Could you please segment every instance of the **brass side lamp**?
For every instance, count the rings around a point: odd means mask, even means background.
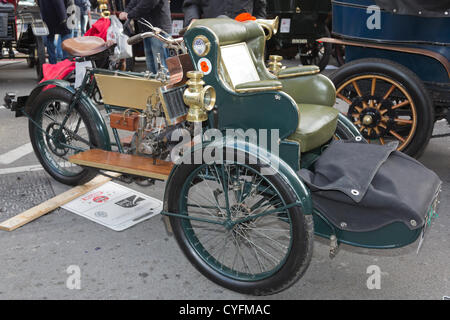
[[[208,85],[204,87],[205,83],[202,79],[203,77],[203,73],[199,71],[190,71],[186,74],[189,79],[187,82],[188,88],[184,91],[183,98],[185,104],[189,106],[189,109],[186,120],[192,122],[202,122],[207,120],[208,116],[207,111],[211,111],[214,107],[216,100],[216,93],[213,87]]]

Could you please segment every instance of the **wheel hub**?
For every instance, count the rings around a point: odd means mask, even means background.
[[[373,119],[372,115],[365,115],[362,120],[363,124],[367,126],[371,125],[373,123]]]
[[[247,216],[251,211],[245,204],[241,203],[237,204],[235,204],[230,207],[231,215],[233,217],[235,217],[242,218],[243,216]]]
[[[357,125],[361,128],[361,132],[366,139],[378,139],[383,138],[390,129],[392,125],[391,116],[392,112],[391,109],[392,103],[388,100],[383,100],[382,98],[375,96],[367,95],[355,100],[349,108],[349,117],[353,123]]]
[[[56,134],[60,128],[60,124],[53,122],[47,126],[46,133],[47,133],[46,138],[47,144],[52,152],[56,155],[61,157],[66,155],[70,150],[61,144],[70,144],[70,137],[63,128],[62,132],[58,135],[60,136],[56,138]]]
[[[235,204],[230,207],[231,218],[226,221],[224,225],[226,229],[231,230],[235,233],[243,233],[238,230],[242,230],[242,226],[246,226],[252,220],[240,223],[235,223],[236,220],[244,218],[248,216],[251,212],[250,208],[248,208],[245,204],[241,203],[238,204]]]

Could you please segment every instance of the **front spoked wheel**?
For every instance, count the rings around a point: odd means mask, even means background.
[[[176,169],[171,189],[169,203],[171,212],[181,213],[185,218],[171,217],[171,224],[178,243],[184,253],[197,269],[207,277],[218,284],[232,290],[246,294],[263,295],[272,294],[285,289],[294,283],[302,276],[310,262],[313,239],[313,228],[312,217],[303,215],[300,205],[295,205],[296,197],[290,186],[277,174],[266,176],[262,175],[258,166],[234,163],[226,164],[183,165]]]
[[[59,182],[69,185],[75,185],[84,183],[92,179],[96,175],[95,171],[75,165],[68,161],[70,156],[89,149],[94,146],[100,145],[100,137],[87,112],[84,106],[80,104],[75,106],[73,110],[69,111],[72,95],[71,93],[60,88],[53,88],[44,91],[37,96],[34,102],[29,123],[29,133],[33,148],[41,164],[48,173]]]

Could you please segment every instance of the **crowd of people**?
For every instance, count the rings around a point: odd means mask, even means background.
[[[49,63],[54,64],[59,60],[67,58],[67,54],[61,48],[61,42],[71,37],[84,35],[88,27],[92,25],[91,16],[91,10],[95,10],[98,5],[97,0],[37,0],[40,6],[41,14],[49,29],[46,45],[49,58]],[[226,16],[233,18],[242,13],[249,13],[257,18],[265,18],[266,12],[266,0],[232,0],[228,1],[218,0],[181,0],[185,27],[194,19],[207,18],[214,18],[220,16]],[[118,14],[119,19],[125,21],[129,19],[137,20],[143,18],[150,22],[153,26],[160,28],[171,35],[172,27],[170,2],[175,0],[121,0],[124,5],[123,11]],[[148,38],[143,41],[147,68],[151,73],[157,73],[157,57],[159,53],[163,65],[168,55],[168,51],[158,39]],[[117,8],[116,0],[111,0],[110,7]]]

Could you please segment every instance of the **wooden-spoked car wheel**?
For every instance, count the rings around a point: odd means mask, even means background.
[[[399,141],[399,150],[403,150],[409,143],[414,135],[417,125],[417,114],[414,103],[410,95],[396,82],[386,77],[372,74],[355,77],[342,84],[337,90],[337,97],[347,103],[349,106],[347,113],[348,118],[356,125],[357,125],[362,133],[369,142],[376,140],[381,144],[385,144],[385,139],[395,139]],[[384,95],[376,95],[376,90],[377,83],[385,84],[391,85]],[[366,92],[362,92],[358,82],[370,81],[371,86],[370,93]],[[397,90],[402,94],[395,97],[399,101],[395,104],[389,99],[391,94]],[[351,100],[345,96],[350,96],[356,91],[356,98]]]
[[[357,126],[364,137],[370,143],[385,144],[391,141],[398,141],[398,150],[413,156],[419,156],[423,151],[431,136],[434,120],[434,115],[431,100],[427,91],[417,76],[403,66],[387,61],[379,59],[361,59],[345,65],[330,76],[336,87],[337,101],[335,106],[343,113]]]

